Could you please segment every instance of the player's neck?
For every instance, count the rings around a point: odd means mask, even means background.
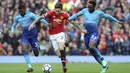
[[[23,16],[21,17],[24,17],[26,13],[24,13],[19,15]]]
[[[61,10],[61,12],[57,14],[58,13],[55,13],[57,17],[58,16],[63,12]]]
[[[57,14],[55,15],[58,16],[61,14],[59,13]]]
[[[23,18],[26,14],[26,10],[25,12],[21,14],[20,12],[20,14]]]
[[[93,10],[89,10],[90,13],[92,13],[96,10],[95,9]]]

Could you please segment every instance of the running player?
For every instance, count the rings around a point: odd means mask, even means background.
[[[89,0],[88,4],[87,5],[88,8],[84,8],[84,9],[75,14],[70,17],[69,16],[69,21],[71,21],[75,19],[81,15],[85,16],[84,17],[84,28],[86,29],[86,33],[84,37],[86,47],[88,48],[90,52],[96,60],[97,62],[101,64],[103,68],[101,72],[99,73],[105,73],[108,68],[107,64],[107,60],[106,62],[103,57],[96,47],[99,36],[98,35],[98,24],[100,19],[104,17],[105,18],[107,18],[116,22],[119,23],[123,24],[123,22],[121,22],[115,18],[110,15],[106,14],[103,12],[99,10],[96,10],[95,8],[96,4],[96,0]]]
[[[67,23],[68,17],[69,17],[67,13],[63,11],[62,10],[62,4],[58,3],[55,5],[55,9],[47,12],[44,16],[41,16],[41,18],[48,18],[49,20],[49,25],[47,26],[51,27],[49,29],[49,37],[51,41],[55,51],[58,57],[62,58],[61,59],[64,73],[66,73],[67,70],[66,65],[66,56],[64,46],[65,48],[66,36],[64,27]],[[39,19],[35,20],[29,28],[29,30],[33,28],[34,25],[38,20]]]
[[[37,32],[35,28],[34,28],[29,31],[28,32],[28,27],[29,27],[31,23],[32,25],[32,22],[36,19],[40,17],[38,15],[37,17],[34,13],[27,11],[26,10],[26,6],[24,4],[20,4],[18,10],[19,8],[19,14],[15,17],[12,28],[11,27],[11,32],[14,33],[16,25],[18,24],[16,23],[19,23],[21,28],[22,28],[23,33],[22,34],[22,40],[23,52],[25,60],[28,66],[27,72],[32,72],[33,70],[32,66],[31,65],[30,59],[28,53],[28,49],[29,45],[31,45],[33,49],[34,55],[37,57],[39,53],[40,48],[38,44],[37,36]],[[48,24],[48,22],[47,22],[43,19],[39,21],[43,22],[44,24]]]

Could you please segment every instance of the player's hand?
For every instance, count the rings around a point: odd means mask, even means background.
[[[35,27],[36,25],[35,24],[31,24],[28,29],[28,31],[29,31]]]
[[[86,34],[89,32],[85,29],[81,29],[81,33],[82,31],[85,35]]]

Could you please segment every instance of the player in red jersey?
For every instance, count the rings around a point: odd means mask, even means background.
[[[69,14],[63,11],[62,10],[62,4],[58,3],[55,5],[55,9],[47,12],[46,14],[41,16],[40,18],[35,20],[29,28],[29,30],[33,28],[34,27],[36,22],[37,22],[42,18],[48,18],[49,20],[49,26],[48,24],[49,28],[49,37],[52,43],[54,49],[58,57],[62,58],[61,59],[64,73],[66,73],[67,70],[66,65],[66,56],[64,46],[65,48],[66,36],[64,27],[67,23],[67,20],[69,16],[67,15]]]

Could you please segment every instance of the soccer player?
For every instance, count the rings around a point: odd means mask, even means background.
[[[35,28],[34,28],[29,31],[28,32],[28,27],[29,27],[31,23],[32,25],[32,22],[36,19],[40,17],[31,12],[27,11],[26,10],[26,6],[24,4],[20,4],[18,8],[19,10],[19,14],[15,17],[12,28],[11,27],[11,32],[14,33],[15,29],[15,28],[18,22],[20,24],[20,28],[21,27],[23,32],[22,33],[22,40],[23,52],[25,60],[28,66],[27,72],[33,72],[33,69],[31,65],[30,59],[28,53],[28,49],[29,45],[31,45],[33,49],[34,55],[37,57],[39,54],[40,46],[39,48],[37,37],[37,32]],[[44,24],[48,24],[48,22],[43,19],[39,21],[43,22]]]
[[[89,50],[92,55],[96,60],[99,64],[101,64],[103,68],[101,72],[99,73],[105,73],[108,68],[107,61],[105,61],[103,57],[99,51],[96,47],[98,39],[99,39],[98,32],[98,24],[100,19],[104,17],[105,18],[107,18],[121,24],[123,24],[123,22],[121,22],[115,18],[108,14],[106,14],[103,12],[99,10],[96,10],[95,8],[96,4],[96,0],[89,0],[88,5],[87,3],[87,8],[85,8],[77,13],[71,16],[71,18],[70,16],[68,20],[71,21],[75,20],[75,19],[81,15],[85,16],[84,17],[84,30],[85,28],[87,32],[86,33],[84,36],[85,44],[86,46]]]
[[[49,25],[47,26],[51,27],[49,29],[49,37],[51,41],[55,51],[58,57],[62,58],[61,59],[64,73],[66,73],[67,70],[66,65],[66,56],[64,46],[65,48],[66,36],[64,27],[67,23],[68,17],[69,17],[67,13],[63,11],[62,10],[62,4],[58,3],[55,5],[55,9],[47,12],[44,16],[41,16],[41,18],[48,18],[49,20]],[[30,27],[29,30],[33,28],[34,25],[40,18],[36,20],[35,20]]]

